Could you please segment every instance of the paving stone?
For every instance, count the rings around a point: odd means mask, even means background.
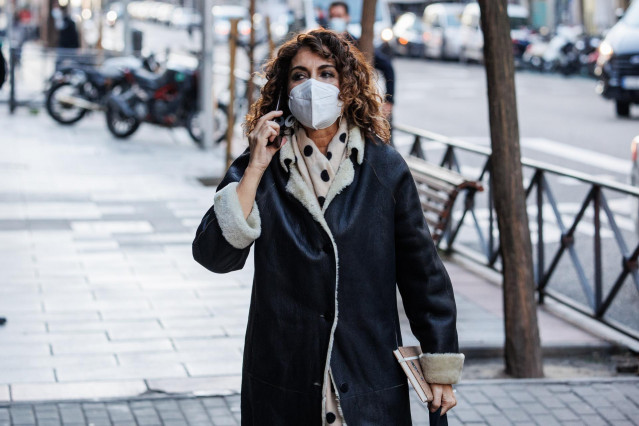
[[[484,419],[486,419],[486,423],[484,424],[487,424],[491,426],[509,426],[513,424],[513,423],[506,418],[502,416],[488,416]],[[463,424],[465,425],[469,423],[457,423],[459,424]]]
[[[602,408],[596,405],[595,409],[601,416],[609,421],[612,421],[616,423],[620,421],[627,420],[625,414],[617,410],[613,407],[608,407]]]
[[[602,416],[590,414],[585,416],[581,415],[580,416],[580,422],[589,426],[594,426],[607,425],[609,424]]]
[[[528,413],[532,415],[543,414],[548,412],[548,408],[537,402],[529,402],[531,403],[522,404],[522,408]]]
[[[491,402],[496,406],[502,408],[500,409],[519,407],[519,404],[515,401],[510,398],[506,397],[496,397],[498,398],[494,398]]]
[[[38,419],[37,425],[40,426],[61,426],[62,424],[60,420],[58,419],[44,419],[42,420]]]
[[[496,416],[500,414],[500,410],[496,408],[493,404],[475,404],[472,408],[484,417],[491,416]]]
[[[550,415],[535,415],[534,420],[538,426],[560,426],[559,422],[554,416]]]
[[[565,404],[561,401],[559,399],[552,397],[537,397],[538,401],[544,406],[548,408],[564,408]]]
[[[579,418],[574,412],[569,409],[565,408],[552,408],[551,411],[554,417],[555,416],[558,420],[563,421],[574,421],[579,420]]]
[[[464,423],[473,422],[483,422],[484,420],[482,416],[476,411],[472,409],[460,409],[456,406],[455,411],[456,416]]]
[[[508,393],[509,397],[516,401],[522,403],[527,402],[531,402],[535,401],[535,397],[528,392],[524,390],[519,390],[515,391],[512,391]]]
[[[519,407],[517,408],[504,408],[502,411],[507,418],[513,422],[517,422],[532,421],[531,417],[524,411]]]
[[[161,424],[161,421],[158,415],[154,416],[144,416],[136,417],[136,420],[139,426],[151,426]]]

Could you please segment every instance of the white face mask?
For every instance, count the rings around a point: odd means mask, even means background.
[[[323,129],[332,125],[341,114],[342,104],[338,97],[340,92],[338,88],[331,84],[321,82],[315,79],[308,79],[308,80],[292,89],[289,95],[289,108],[294,117],[304,126],[314,129]]]
[[[347,23],[345,19],[341,18],[331,18],[328,23],[329,29],[339,33],[345,32],[347,29]]]

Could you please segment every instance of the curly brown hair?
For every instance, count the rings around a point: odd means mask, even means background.
[[[373,68],[366,60],[362,53],[344,36],[333,31],[322,29],[317,29],[298,35],[281,46],[276,56],[267,63],[264,68],[265,85],[261,88],[261,96],[250,108],[243,126],[247,134],[253,130],[261,117],[276,108],[278,99],[281,95],[280,108],[286,118],[289,114],[287,89],[288,87],[289,71],[292,60],[301,48],[308,48],[313,52],[327,59],[333,59],[339,75],[340,91],[339,97],[344,106],[344,116],[353,124],[361,128],[367,139],[376,137],[387,143],[390,139],[390,125],[381,112],[382,97],[379,92],[375,81]]]

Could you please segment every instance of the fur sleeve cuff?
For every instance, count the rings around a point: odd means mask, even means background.
[[[460,380],[465,356],[460,353],[427,353],[420,355],[420,362],[426,382],[438,384],[455,384]]]
[[[261,235],[261,222],[257,205],[254,201],[253,207],[249,216],[245,220],[243,211],[236,190],[238,183],[234,182],[229,184],[214,195],[214,211],[223,235],[228,242],[235,248],[239,249],[243,249],[247,247]]]

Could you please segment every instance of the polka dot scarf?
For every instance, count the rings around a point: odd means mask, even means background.
[[[348,138],[348,131],[347,120],[340,120],[340,124],[337,132],[329,144],[326,155],[323,154],[312,140],[307,136],[303,127],[298,125],[295,130],[292,144],[295,155],[298,159],[297,163],[300,173],[307,184],[314,192],[321,207],[323,207],[328,191],[341,163],[345,157]],[[304,161],[298,161],[301,157]]]

